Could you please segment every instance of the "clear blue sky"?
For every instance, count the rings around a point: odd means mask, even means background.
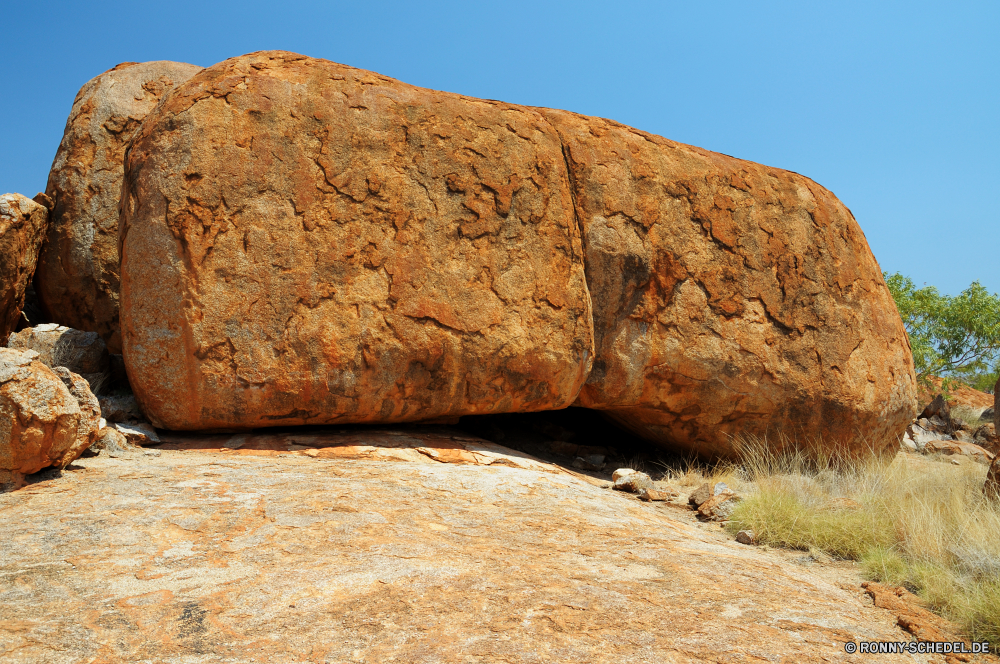
[[[372,70],[416,85],[523,104],[561,108],[611,118],[672,139],[807,175],[833,191],[853,210],[884,271],[899,271],[954,295],[976,278],[994,293],[1000,285],[1000,2],[896,2],[892,1],[776,2],[337,2],[51,2],[9,2],[4,9],[3,101],[0,105],[0,189],[30,195],[42,190],[75,93],[85,81],[122,61],[175,60],[207,66],[232,56],[263,49],[285,49]]]

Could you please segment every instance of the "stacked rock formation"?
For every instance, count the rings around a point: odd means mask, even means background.
[[[660,444],[709,456],[737,455],[740,440],[766,438],[771,447],[783,440],[856,454],[892,449],[916,409],[914,373],[905,331],[862,233],[850,213],[831,193],[804,177],[668,141],[613,122],[421,89],[369,72],[285,52],[262,52],[225,61],[199,73],[169,93],[142,123],[126,162],[120,221],[123,347],[136,395],[156,425],[174,429],[247,428],[267,425],[410,421],[445,416],[559,408],[573,403],[605,411],[621,424]]]
[[[124,63],[96,77],[83,86],[75,100],[49,176],[46,192],[53,202],[52,221],[39,263],[36,282],[39,298],[49,320],[77,329],[99,332],[113,353],[121,353],[118,317],[119,266],[117,242],[118,207],[125,150],[145,117],[165,93],[200,70],[196,65],[159,61],[143,63]]]
[[[17,327],[25,299],[25,293],[35,271],[38,258],[49,220],[48,210],[42,205],[19,194],[5,194],[0,197],[0,281],[0,345],[4,345],[8,337]]]

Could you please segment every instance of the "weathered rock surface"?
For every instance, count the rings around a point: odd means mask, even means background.
[[[121,352],[118,317],[119,293],[118,229],[118,203],[121,191],[124,152],[142,121],[166,92],[202,69],[188,64],[159,61],[143,63],[123,63],[87,82],[78,93],[66,124],[64,135],[51,169],[46,192],[53,202],[52,221],[38,267],[37,282],[39,298],[50,320],[78,329],[99,332],[113,352]]]
[[[593,344],[581,244],[559,137],[538,110],[420,89],[370,72],[283,52],[265,52],[232,59],[206,69],[172,92],[141,126],[127,164],[121,232],[123,344],[132,387],[144,411],[156,426],[181,430],[335,422],[399,422],[467,414],[555,409],[572,404],[590,368]]]
[[[122,209],[123,342],[136,396],[156,426],[176,429],[255,427],[270,424],[407,421],[481,413],[556,409],[571,403],[605,411],[626,427],[662,445],[706,456],[736,456],[741,438],[766,437],[771,448],[788,441],[856,454],[894,450],[916,407],[912,362],[904,328],[862,232],[848,210],[829,192],[802,176],[685,146],[605,120],[426,91],[368,72],[283,52],[262,52],[230,60],[205,70],[169,94],[144,123],[130,153]]]
[[[97,333],[74,329],[56,324],[44,324],[23,330],[10,336],[8,343],[8,348],[36,351],[39,355],[39,360],[51,368],[63,367],[84,377],[93,388],[108,380],[109,356],[105,343]]]
[[[577,404],[606,411],[628,429],[680,451],[694,450],[705,456],[733,456],[740,436],[766,437],[771,448],[781,445],[781,438],[864,455],[871,446],[892,453],[916,409],[916,384],[906,332],[864,235],[848,209],[829,191],[800,175],[687,146],[610,121],[546,109],[545,116],[559,129],[575,189],[576,209],[584,238],[588,282],[594,309],[595,363]]]
[[[64,467],[79,456],[89,444],[87,426],[77,401],[57,375],[39,360],[36,352],[0,348],[0,488],[20,485],[24,476],[50,466]]]
[[[351,459],[315,447],[269,456],[165,450],[161,456],[124,460],[101,456],[80,459],[59,477],[0,497],[0,651],[10,664],[95,661],[262,662],[743,662],[870,662],[871,655],[844,653],[845,641],[907,639],[893,615],[864,603],[860,588],[839,587],[816,572],[769,553],[735,544],[680,520],[658,504],[637,501],[540,462],[528,469],[520,456],[495,446],[489,465],[442,463],[415,451],[419,462]],[[472,442],[423,435],[416,443],[445,457]],[[379,439],[345,433],[348,444],[378,449]],[[217,450],[235,436],[186,438]],[[886,655],[879,662],[928,661],[932,658]],[[265,446],[265,436],[248,436]]]
[[[72,372],[65,367],[53,367],[53,372],[63,383],[76,401],[80,411],[80,418],[77,428],[77,437],[73,445],[63,457],[70,460],[77,458],[97,440],[104,425],[98,399],[91,391],[88,381],[80,375]]]
[[[49,213],[45,207],[19,194],[5,194],[0,197],[0,344],[17,328],[21,310],[24,305],[26,290],[31,282],[49,221]]]

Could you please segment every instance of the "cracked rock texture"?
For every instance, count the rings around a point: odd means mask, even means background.
[[[24,304],[26,289],[31,282],[49,221],[49,213],[45,207],[19,194],[5,194],[0,197],[0,345],[5,345],[8,337],[17,327]]]
[[[21,484],[24,476],[50,466],[63,467],[78,457],[93,441],[92,413],[82,413],[79,402],[56,373],[39,361],[37,352],[0,348],[0,487]],[[66,372],[75,389],[89,391],[84,380],[78,376]],[[96,417],[99,424],[99,410]]]
[[[67,121],[65,131],[50,172],[46,192],[53,201],[52,220],[38,266],[36,286],[39,299],[49,319],[70,327],[99,333],[113,353],[120,353],[119,305],[118,205],[121,190],[124,153],[142,121],[166,92],[201,69],[193,65],[164,61],[142,63],[123,63],[89,81],[78,93]]]
[[[425,90],[357,69],[283,52],[263,52],[235,58],[205,70],[169,94],[143,125],[130,153],[122,198],[123,344],[136,396],[155,425],[174,429],[247,428],[271,424],[404,421],[482,413],[558,409],[571,403],[601,410],[648,440],[708,457],[734,457],[739,436],[767,437],[772,448],[788,440],[856,454],[893,449],[916,408],[914,372],[906,334],[865,238],[851,214],[831,193],[804,177],[668,141],[606,120]]]
[[[595,362],[577,405],[603,410],[631,431],[680,451],[695,451],[704,456],[732,456],[735,436],[768,437],[770,447],[780,446],[780,438],[863,454],[871,447],[894,454],[901,434],[916,411],[916,383],[908,338],[881,272],[853,215],[831,192],[800,175],[684,145],[610,121],[546,109],[543,114],[558,128],[565,146],[586,253],[586,271],[594,310]]]
[[[348,456],[359,445],[378,450],[391,437],[389,452],[403,452],[407,434],[385,432],[368,436],[323,434],[322,449],[292,444],[319,457],[239,455],[232,437],[194,443],[227,451],[164,450],[159,457],[80,459],[59,476],[0,497],[0,658],[11,664],[130,661],[202,663],[445,662],[870,662],[872,655],[844,653],[848,640],[909,641],[891,613],[865,603],[860,587],[836,584],[814,570],[730,541],[680,520],[672,510],[590,484],[581,477],[496,446],[479,461],[485,443],[425,434],[412,441],[414,461]],[[941,656],[881,655],[878,662],[941,662]],[[263,435],[246,443],[268,448]],[[450,453],[472,448],[463,459]]]
[[[283,52],[265,52],[231,59],[202,71],[169,95],[144,123],[130,151],[122,199],[122,330],[130,381],[143,410],[157,426],[179,430],[341,422],[397,422],[469,414],[563,409],[574,401],[591,365],[593,342],[581,247],[559,135],[537,110],[421,89],[366,71]]]

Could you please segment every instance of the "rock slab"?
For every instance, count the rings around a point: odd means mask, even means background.
[[[120,353],[119,312],[118,205],[121,190],[124,153],[144,118],[168,91],[201,69],[193,65],[163,61],[142,63],[123,63],[87,82],[77,94],[49,175],[46,193],[53,202],[52,221],[38,267],[37,283],[39,299],[49,319],[73,328],[98,332],[113,352]]]
[[[811,570],[680,521],[667,510],[597,487],[554,467],[530,469],[505,464],[501,453],[490,466],[437,462],[424,455],[421,463],[297,456],[240,456],[233,452],[163,451],[161,456],[129,461],[101,456],[82,459],[61,476],[0,497],[0,650],[9,664],[131,661],[226,662],[496,662],[871,662],[871,655],[844,653],[846,641],[907,641],[893,616],[864,602],[860,589],[844,589]],[[453,441],[423,439],[426,448],[448,449]],[[908,655],[883,655],[878,662],[913,662]]]
[[[19,194],[5,194],[0,197],[0,343],[5,343],[9,335],[16,330],[25,301],[25,294],[34,274],[49,220],[48,210],[43,206]]]
[[[121,224],[123,348],[134,393],[155,426],[177,430],[355,422],[397,422],[474,414],[558,409],[572,404],[591,367],[593,343],[582,247],[559,136],[538,110],[421,89],[373,73],[285,52],[264,52],[231,59],[204,70],[170,93],[143,123],[127,160]]]

